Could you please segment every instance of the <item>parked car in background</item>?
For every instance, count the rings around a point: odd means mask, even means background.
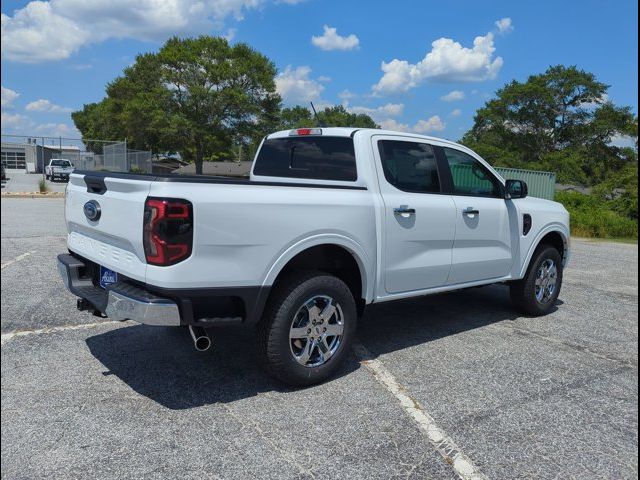
[[[528,196],[527,184],[519,180],[505,180],[485,161],[465,146],[441,139],[385,130],[342,128],[304,128],[267,135],[258,150],[249,179],[191,176],[136,175],[85,171],[72,174],[65,198],[69,253],[58,256],[58,268],[67,288],[78,297],[78,308],[119,320],[131,319],[149,325],[188,326],[197,349],[204,350],[211,344],[203,327],[243,324],[257,326],[261,358],[273,375],[291,385],[310,385],[334,374],[355,336],[357,321],[367,305],[496,283],[508,283],[515,306],[527,315],[544,315],[554,308],[569,255],[569,214],[561,204]]]
[[[45,168],[45,176],[47,180],[51,180],[53,181],[57,179],[68,181],[70,174],[74,171],[74,167],[69,160],[65,159],[51,159],[49,163]]]

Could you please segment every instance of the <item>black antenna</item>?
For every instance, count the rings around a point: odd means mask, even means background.
[[[321,127],[326,127],[326,125],[321,122],[319,118],[315,108],[312,102],[310,102],[311,108],[313,112],[318,126]]]

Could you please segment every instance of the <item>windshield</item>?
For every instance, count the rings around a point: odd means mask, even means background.
[[[71,165],[69,161],[67,160],[52,160],[51,163],[52,166],[66,167],[70,167]]]

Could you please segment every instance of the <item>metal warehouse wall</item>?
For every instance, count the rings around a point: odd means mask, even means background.
[[[551,200],[554,199],[556,179],[555,173],[550,172],[526,170],[507,168],[494,168],[498,173],[506,179],[524,180],[528,186],[530,196]]]
[[[530,196],[551,200],[554,200],[555,186],[555,173],[539,171],[535,171],[507,168],[494,168],[503,178],[508,179],[522,180],[527,183]],[[471,165],[465,164],[455,164],[451,168],[455,183],[463,186],[471,191],[476,188],[480,190],[487,188],[487,181],[476,176]]]

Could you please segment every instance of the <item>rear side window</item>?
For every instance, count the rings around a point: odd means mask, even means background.
[[[436,158],[433,149],[430,145],[423,143],[389,140],[380,140],[378,145],[385,177],[390,184],[403,191],[422,193],[440,193],[440,183],[437,168]]]
[[[325,180],[356,181],[357,175],[353,139],[349,137],[306,136],[302,137],[276,138],[265,140],[258,154],[254,168],[254,175]]]

